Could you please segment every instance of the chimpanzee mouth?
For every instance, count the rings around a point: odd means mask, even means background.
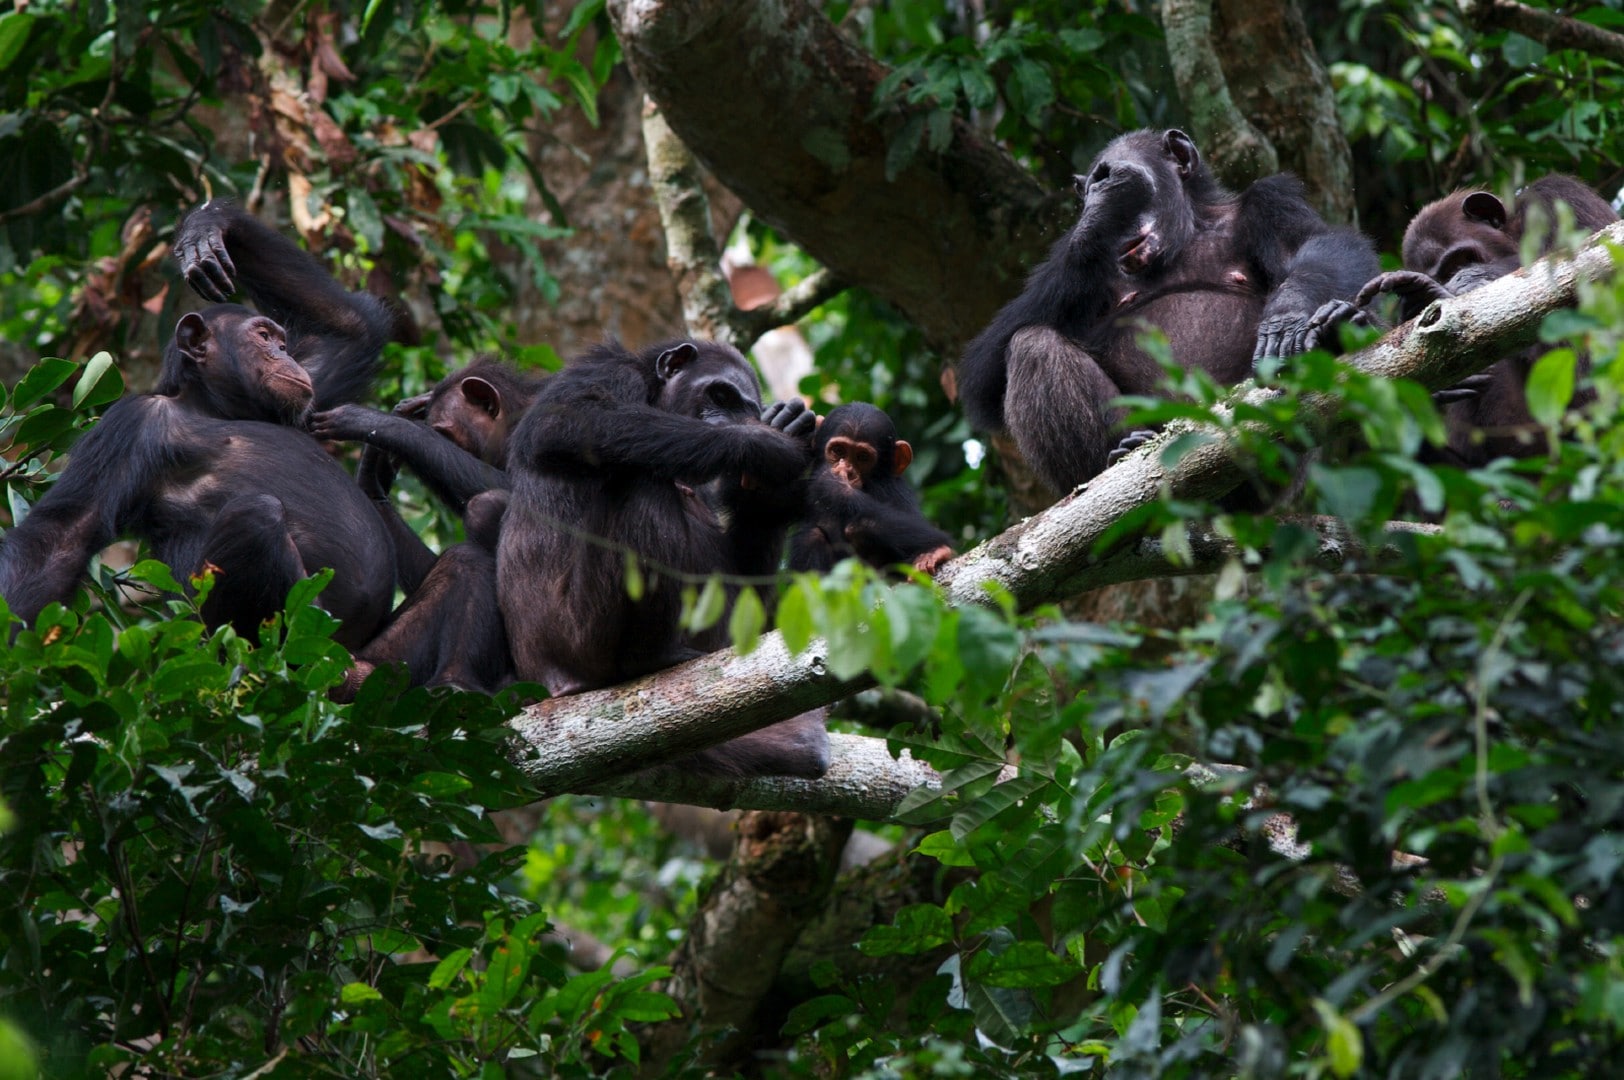
[[[1134,274],[1143,271],[1157,252],[1156,237],[1151,224],[1147,223],[1138,234],[1130,238],[1124,245],[1119,255],[1119,266],[1125,273]]]

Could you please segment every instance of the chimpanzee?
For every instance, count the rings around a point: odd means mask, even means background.
[[[1139,326],[1147,324],[1163,331],[1179,364],[1202,368],[1220,383],[1235,384],[1249,375],[1255,358],[1292,355],[1317,344],[1316,312],[1331,300],[1352,297],[1379,267],[1372,244],[1354,230],[1329,226],[1308,204],[1297,179],[1284,174],[1262,179],[1237,196],[1220,186],[1202,162],[1195,144],[1184,132],[1143,130],[1115,138],[1074,182],[1083,206],[1079,221],[1032,273],[1023,289],[968,346],[959,369],[959,388],[971,421],[984,430],[1010,430],[1027,461],[1054,490],[1064,493],[1101,472],[1117,440],[1122,411],[1109,405],[1118,395],[1151,393],[1163,375],[1158,365],[1135,344]]]
[[[1537,205],[1545,231],[1537,250],[1545,255],[1557,244],[1557,203],[1568,205],[1577,226],[1592,233],[1620,219],[1611,206],[1575,177],[1555,173],[1533,182],[1518,192],[1510,214],[1500,199],[1485,190],[1457,191],[1424,207],[1406,229],[1402,247],[1405,269],[1376,276],[1361,291],[1355,303],[1366,304],[1382,291],[1399,294],[1403,319],[1413,318],[1430,302],[1467,292],[1520,268],[1522,243]],[[1540,430],[1528,409],[1525,389],[1530,370],[1542,351],[1538,346],[1497,361],[1484,372],[1465,381],[1476,393],[1439,392],[1449,439],[1445,460],[1469,468],[1502,456],[1528,456],[1541,450],[1544,442],[1534,436]],[[1571,403],[1577,408],[1594,399],[1594,390],[1581,388]],[[1581,374],[1588,369],[1588,357],[1580,357]]]
[[[14,613],[30,624],[47,603],[67,600],[91,556],[120,535],[140,536],[182,578],[212,568],[216,579],[202,611],[210,626],[229,622],[251,640],[259,623],[281,609],[289,586],[312,570],[330,566],[336,573],[320,602],[343,623],[335,638],[352,648],[368,640],[389,612],[394,579],[392,544],[382,522],[346,472],[300,426],[313,407],[328,408],[364,392],[395,318],[382,302],[364,292],[347,292],[298,246],[229,204],[210,202],[186,217],[174,246],[186,280],[208,300],[225,300],[239,263],[245,288],[262,313],[222,302],[182,317],[166,349],[156,390],[116,402],[76,446],[61,477],[0,547],[0,590]]]
[[[311,432],[321,439],[361,440],[410,466],[431,490],[460,515],[470,499],[484,490],[508,488],[505,470],[510,430],[534,399],[543,381],[495,360],[482,358],[441,380],[431,392],[403,401],[389,415],[357,404],[342,405],[311,417]],[[421,415],[427,426],[415,421]]]
[[[790,569],[827,572],[838,560],[854,555],[876,569],[907,562],[931,575],[952,555],[951,539],[922,516],[914,488],[902,477],[914,455],[910,444],[896,436],[895,426],[886,412],[868,403],[850,403],[834,408],[819,426],[814,446],[815,467],[808,487],[808,514],[791,539]]]
[[[513,668],[496,592],[496,544],[509,496],[505,490],[491,490],[470,499],[464,518],[467,540],[446,549],[431,565],[420,584],[391,616],[387,626],[355,654],[355,661],[342,686],[332,695],[339,701],[349,701],[375,667],[390,663],[405,663],[409,685],[446,686],[492,694],[513,680]]]
[[[682,636],[680,584],[672,575],[760,575],[777,569],[788,525],[801,516],[814,417],[800,401],[775,405],[764,424],[756,375],[736,349],[715,343],[682,341],[654,345],[635,353],[611,340],[573,359],[547,382],[513,432],[508,462],[512,492],[498,547],[498,591],[517,674],[559,696],[605,686],[673,665],[723,643],[720,626],[698,638]],[[821,775],[827,763],[827,740],[820,714],[806,714],[696,755],[692,763],[717,773]],[[635,556],[645,580],[640,596],[627,589],[627,555]]]

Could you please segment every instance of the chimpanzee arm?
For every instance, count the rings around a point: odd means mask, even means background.
[[[354,404],[346,404],[311,416],[309,430],[318,439],[343,441],[358,440],[394,456],[412,469],[436,496],[461,515],[470,499],[484,491],[511,487],[505,472],[493,467],[421,423]]]
[[[66,470],[20,524],[9,531],[0,547],[0,591],[13,613],[31,627],[42,609],[52,602],[68,602],[91,557],[117,537],[134,505],[144,500],[150,478],[162,463],[163,447],[148,421],[153,404],[151,398],[135,398],[116,403],[74,448]]]
[[[952,544],[949,536],[930,523],[917,508],[884,499],[863,490],[854,490],[833,479],[820,476],[814,483],[812,498],[818,509],[814,515],[821,524],[833,524],[842,529],[843,538],[864,561],[879,567],[911,561],[918,556]]]
[[[646,405],[588,397],[560,395],[548,398],[545,390],[515,430],[509,456],[537,468],[584,473],[634,473],[642,478],[700,483],[729,472],[746,473],[765,486],[788,482],[799,476],[808,462],[804,442],[761,423],[713,424]]]
[[[1270,289],[1258,329],[1256,357],[1293,355],[1312,346],[1310,324],[1321,306],[1335,300],[1350,300],[1381,269],[1372,242],[1354,229],[1329,226],[1307,203],[1298,180],[1282,174],[1256,182],[1243,195],[1237,224],[1238,240],[1252,268]]]
[[[1055,244],[1046,260],[1031,272],[1021,293],[1000,310],[991,323],[968,345],[957,369],[957,392],[972,424],[980,430],[1000,431],[1005,429],[1004,399],[1008,381],[1009,351],[1013,337],[1026,327],[1046,327],[1079,337],[1109,308],[1104,282],[1108,279],[1100,253],[1078,236],[1083,222]]]
[[[315,258],[247,212],[227,202],[211,201],[189,214],[178,229],[174,250],[187,283],[204,299],[224,303],[237,288],[245,292],[260,312],[281,324],[287,334],[289,351],[310,373],[315,386],[314,406],[323,408],[362,397],[370,384],[382,348],[395,331],[396,317],[382,301],[363,291],[347,292]]]

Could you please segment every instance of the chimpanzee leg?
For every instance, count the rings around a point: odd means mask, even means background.
[[[442,554],[417,590],[405,601],[384,630],[356,653],[356,665],[338,697],[341,701],[349,697],[374,667],[389,663],[405,663],[411,686],[450,686],[492,694],[513,678],[504,626],[496,600],[495,555],[478,545],[465,543],[454,546]]]
[[[826,724],[827,710],[819,708],[689,756],[676,762],[678,766],[728,778],[776,775],[815,779],[823,776],[829,765],[829,746]]]
[[[1026,461],[1057,494],[1064,495],[1105,468],[1121,413],[1105,404],[1125,392],[1110,379],[1092,356],[1064,335],[1050,327],[1032,326],[1015,333],[1008,348],[1008,381],[1005,400],[1005,415]]]
[[[213,570],[214,585],[202,608],[204,619],[211,627],[230,622],[241,637],[258,642],[258,626],[283,609],[289,588],[307,573],[287,527],[283,503],[273,495],[260,494],[235,497],[220,510],[205,535],[199,563],[192,571]]]

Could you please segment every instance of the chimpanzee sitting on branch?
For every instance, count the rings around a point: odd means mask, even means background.
[[[1372,245],[1354,230],[1329,226],[1304,199],[1299,182],[1286,174],[1262,179],[1237,196],[1213,179],[1188,134],[1143,130],[1115,138],[1074,182],[1083,204],[1080,220],[1031,274],[1023,290],[968,347],[959,368],[959,387],[969,418],[983,430],[1009,430],[1026,459],[1049,486],[1062,495],[1102,471],[1121,437],[1122,410],[1109,404],[1118,396],[1152,393],[1163,376],[1160,366],[1135,343],[1142,324],[1164,333],[1178,364],[1203,369],[1221,384],[1234,385],[1250,375],[1255,358],[1293,355],[1315,346],[1323,323],[1314,317],[1327,302],[1350,299],[1379,267]]]
[[[330,566],[336,573],[320,601],[342,624],[335,639],[353,648],[369,640],[389,613],[394,581],[392,544],[381,519],[342,467],[300,428],[310,411],[354,399],[365,391],[395,318],[381,301],[363,292],[347,292],[299,247],[231,205],[209,202],[185,219],[174,245],[187,281],[208,300],[222,301],[232,292],[233,256],[249,269],[242,282],[261,313],[223,302],[181,317],[165,353],[156,390],[116,402],[76,446],[61,477],[0,546],[0,591],[15,614],[30,625],[48,602],[68,600],[92,555],[121,535],[144,538],[182,581],[207,569],[216,577],[202,613],[210,625],[230,623],[253,641],[259,623],[281,609],[290,585],[313,570]]]

